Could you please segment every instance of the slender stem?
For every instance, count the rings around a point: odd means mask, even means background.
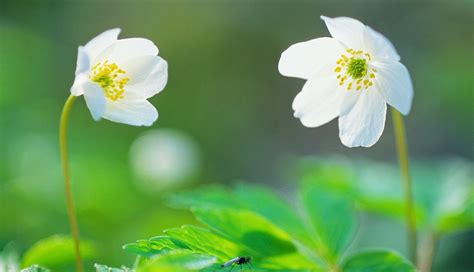
[[[416,223],[412,187],[412,183],[409,166],[409,157],[406,136],[404,121],[400,112],[393,108],[392,109],[392,115],[397,148],[398,152],[399,161],[402,177],[404,191],[405,205],[405,211],[407,227],[407,235],[409,247],[409,255],[412,262],[416,263],[417,236],[416,231]]]
[[[65,186],[65,193],[69,222],[74,242],[74,246],[76,259],[76,271],[80,272],[84,271],[80,253],[80,240],[78,224],[74,206],[73,197],[71,186],[71,182],[68,158],[67,137],[67,129],[69,118],[70,112],[74,103],[76,99],[76,96],[70,95],[65,104],[61,115],[59,133],[60,149],[60,153],[62,164],[64,176]]]
[[[432,269],[433,261],[435,254],[438,242],[439,236],[434,232],[430,232],[422,241],[420,247],[418,262],[418,268],[419,268],[421,272],[430,272]]]

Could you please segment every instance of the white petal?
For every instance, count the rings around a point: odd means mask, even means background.
[[[151,103],[146,100],[142,99],[130,100],[124,99],[120,99],[116,101],[107,100],[106,109],[104,113],[103,118],[116,122],[137,126],[150,126],[156,121],[158,117],[158,113],[155,107]]]
[[[375,144],[382,134],[384,128],[386,115],[386,104],[384,100],[372,87],[370,90],[359,92],[359,97],[353,107],[346,114],[339,116],[339,135],[342,143],[349,147],[359,147],[357,146],[369,147]]]
[[[340,113],[341,116],[346,114],[347,113],[351,110],[358,100],[360,96],[361,91],[352,90],[348,91],[347,89],[343,88],[344,95],[343,100],[341,104]]]
[[[340,108],[344,93],[339,87],[335,74],[327,68],[323,68],[323,70],[317,75],[307,81],[302,90],[296,97],[293,102],[294,116],[299,119],[305,127],[318,127],[330,121],[338,116],[340,112]]]
[[[89,72],[88,71],[80,74],[76,74],[74,82],[70,90],[72,95],[78,96],[82,95],[84,91],[84,84],[90,81],[88,76]]]
[[[146,99],[154,95],[163,90],[167,82],[168,75],[167,71],[168,63],[159,56],[141,56],[143,57],[134,58],[120,64],[121,68],[126,71],[125,76],[130,79],[125,88],[127,96],[133,94],[133,97]]]
[[[327,27],[332,37],[343,43],[347,47],[358,50],[363,50],[364,48],[363,34],[365,27],[361,22],[355,19],[347,17],[340,17],[332,18],[321,16],[321,19],[325,21]]]
[[[119,28],[115,28],[106,31],[100,34],[87,43],[84,47],[85,51],[89,54],[90,60],[94,60],[99,54],[109,46],[116,41],[121,30]]]
[[[381,94],[387,103],[399,110],[402,114],[407,115],[410,111],[413,98],[413,87],[409,73],[405,66],[399,62],[385,61],[374,61],[370,64],[377,69],[375,81],[375,87]]]
[[[389,59],[393,61],[399,61],[400,57],[392,43],[384,36],[380,33],[374,30],[368,26],[366,26],[364,32],[364,41],[367,51],[371,53],[375,59]]]
[[[131,38],[127,39],[122,39],[118,40],[106,48],[93,62],[94,63],[101,62],[99,61],[107,60],[111,63],[120,63],[137,57],[144,56],[154,56],[158,55],[158,49],[155,44],[151,41],[147,39],[141,38]]]
[[[102,116],[105,110],[106,106],[106,99],[102,88],[98,84],[88,81],[83,85],[85,102],[94,120],[99,120]]]
[[[304,79],[308,79],[321,69],[324,65],[335,62],[345,50],[344,46],[334,39],[325,37],[294,44],[282,53],[278,67],[280,73],[285,76],[302,78]]]
[[[86,72],[90,70],[90,59],[86,51],[83,46],[79,46],[78,49],[78,54],[77,58],[75,75],[77,75]]]
[[[83,94],[83,85],[87,80],[88,82],[88,76],[90,68],[90,60],[88,55],[83,46],[79,46],[78,51],[77,61],[75,75],[75,79],[73,84],[70,90],[72,95],[79,96]]]

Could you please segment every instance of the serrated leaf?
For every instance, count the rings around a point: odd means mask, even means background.
[[[230,259],[241,254],[242,249],[234,243],[206,229],[200,227],[192,226],[187,225],[180,228],[176,228],[165,230],[168,235],[184,242],[195,252],[200,253],[204,253],[218,257],[221,261]]]
[[[73,239],[67,236],[56,235],[41,240],[34,244],[23,256],[22,265],[24,267],[30,266],[36,264],[50,268],[55,269],[75,263],[75,255]],[[83,259],[89,259],[95,255],[95,250],[93,246],[90,242],[82,240],[80,245],[81,255]]]
[[[169,250],[180,249],[189,249],[185,244],[180,241],[169,236],[157,236],[151,238],[147,240],[138,240],[134,243],[130,243],[123,246],[123,249],[131,253],[146,257],[150,257],[154,255],[169,251]]]
[[[20,272],[50,272],[50,270],[41,266],[37,265],[33,265],[31,266],[20,270]],[[5,271],[9,271],[11,270],[7,270]]]
[[[258,256],[265,257],[295,252],[297,250],[292,243],[288,234],[271,223],[260,215],[250,211],[230,209],[196,209],[194,212],[199,221],[213,229],[220,234],[239,245],[243,245],[254,258]]]
[[[186,245],[188,244],[184,243],[180,240],[173,237],[167,236],[156,236],[149,239],[149,241],[153,243],[151,244],[155,247],[173,249],[191,249]]]
[[[144,272],[158,272],[191,271],[196,271],[212,266],[216,264],[217,258],[214,256],[203,254],[192,253],[188,251],[176,250],[165,253],[154,258],[149,262],[137,271]]]
[[[94,267],[96,268],[96,272],[133,272],[133,269],[128,268],[123,266],[121,268],[117,268],[109,267],[105,265],[99,264],[95,264]]]
[[[416,271],[415,267],[411,264],[405,259],[396,253],[392,251],[384,250],[374,250],[358,253],[350,257],[344,262],[343,267],[343,272],[378,272],[382,271],[387,272],[412,272]]]
[[[356,224],[356,221],[350,201],[346,198],[326,188],[324,183],[318,182],[306,182],[302,187],[301,193],[303,204],[310,221],[310,225],[314,228],[314,232],[320,245],[318,253],[326,260],[331,263],[335,263],[345,248],[347,247],[353,236]]]

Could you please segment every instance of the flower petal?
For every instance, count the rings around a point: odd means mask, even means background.
[[[330,121],[338,116],[340,112],[340,108],[344,93],[339,87],[338,82],[332,71],[327,68],[323,68],[323,71],[306,82],[302,90],[295,98],[293,102],[294,116],[300,120],[305,127],[318,127]]]
[[[107,60],[111,63],[120,63],[137,57],[144,56],[154,56],[158,55],[158,49],[155,44],[151,41],[147,39],[141,38],[131,38],[127,39],[122,39],[118,40],[106,48],[93,62],[94,63],[101,62],[99,61]]]
[[[283,52],[280,59],[278,67],[280,73],[285,76],[302,78],[304,79],[308,79],[321,69],[324,66],[337,60],[344,51],[345,49],[343,45],[335,39],[324,37],[303,42],[291,45],[288,49]]]
[[[359,147],[357,146],[369,147],[375,144],[382,134],[385,125],[386,109],[386,103],[379,93],[374,90],[367,90],[359,93],[359,97],[353,107],[346,114],[339,116],[339,135],[342,143],[349,147]]]
[[[101,52],[116,41],[121,30],[120,28],[115,28],[106,31],[100,34],[87,43],[84,47],[85,50],[89,56],[91,61],[95,59]]]
[[[388,104],[394,107],[404,115],[407,115],[410,111],[413,98],[413,87],[409,73],[406,67],[402,64],[398,62],[388,61],[374,61],[370,64],[377,69],[377,75],[375,79],[375,86]]]
[[[165,60],[158,56],[142,56],[137,58],[131,59],[119,65],[126,71],[126,75],[130,80],[126,86],[126,95],[133,95],[133,97],[146,99],[154,95],[163,90],[167,82],[168,74],[167,69],[168,65]]]
[[[88,55],[86,51],[83,46],[79,46],[78,49],[78,54],[76,64],[76,68],[75,75],[77,75],[86,72],[90,70],[90,60]]]
[[[120,99],[116,101],[107,101],[106,109],[104,113],[103,118],[116,122],[137,126],[150,126],[156,121],[158,117],[158,113],[156,109],[149,101],[142,99],[129,100],[125,99]]]
[[[373,55],[374,59],[389,59],[393,61],[399,61],[400,57],[392,43],[384,36],[380,33],[374,30],[368,26],[366,26],[364,32],[364,40],[365,46],[368,52],[369,52]]]
[[[358,50],[364,49],[363,33],[366,25],[355,19],[347,17],[342,17],[330,18],[325,16],[321,16],[321,19],[325,21],[327,27],[332,37],[341,42],[347,47],[352,48]]]
[[[105,110],[106,106],[106,99],[104,93],[102,89],[99,85],[89,81],[83,84],[84,96],[86,104],[94,120],[100,120]]]
[[[78,96],[82,95],[84,91],[84,84],[90,81],[88,77],[88,72],[82,72],[84,73],[77,74],[75,77],[74,82],[70,90],[71,94]]]

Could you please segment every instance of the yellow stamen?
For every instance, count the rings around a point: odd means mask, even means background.
[[[339,59],[337,59],[334,69],[336,76],[339,81],[339,85],[342,86],[346,85],[346,90],[352,90],[353,86],[357,90],[368,89],[374,85],[373,80],[377,71],[377,70],[369,66],[372,59],[371,54],[362,50],[356,50],[351,48],[347,48],[343,54],[341,54]]]
[[[119,99],[124,97],[124,89],[125,85],[129,82],[129,78],[123,76],[126,72],[118,67],[118,65],[114,63],[108,63],[108,59],[103,62],[96,63],[92,68],[92,72],[90,77],[92,81],[97,82],[102,88],[106,97],[111,100],[115,101]]]

